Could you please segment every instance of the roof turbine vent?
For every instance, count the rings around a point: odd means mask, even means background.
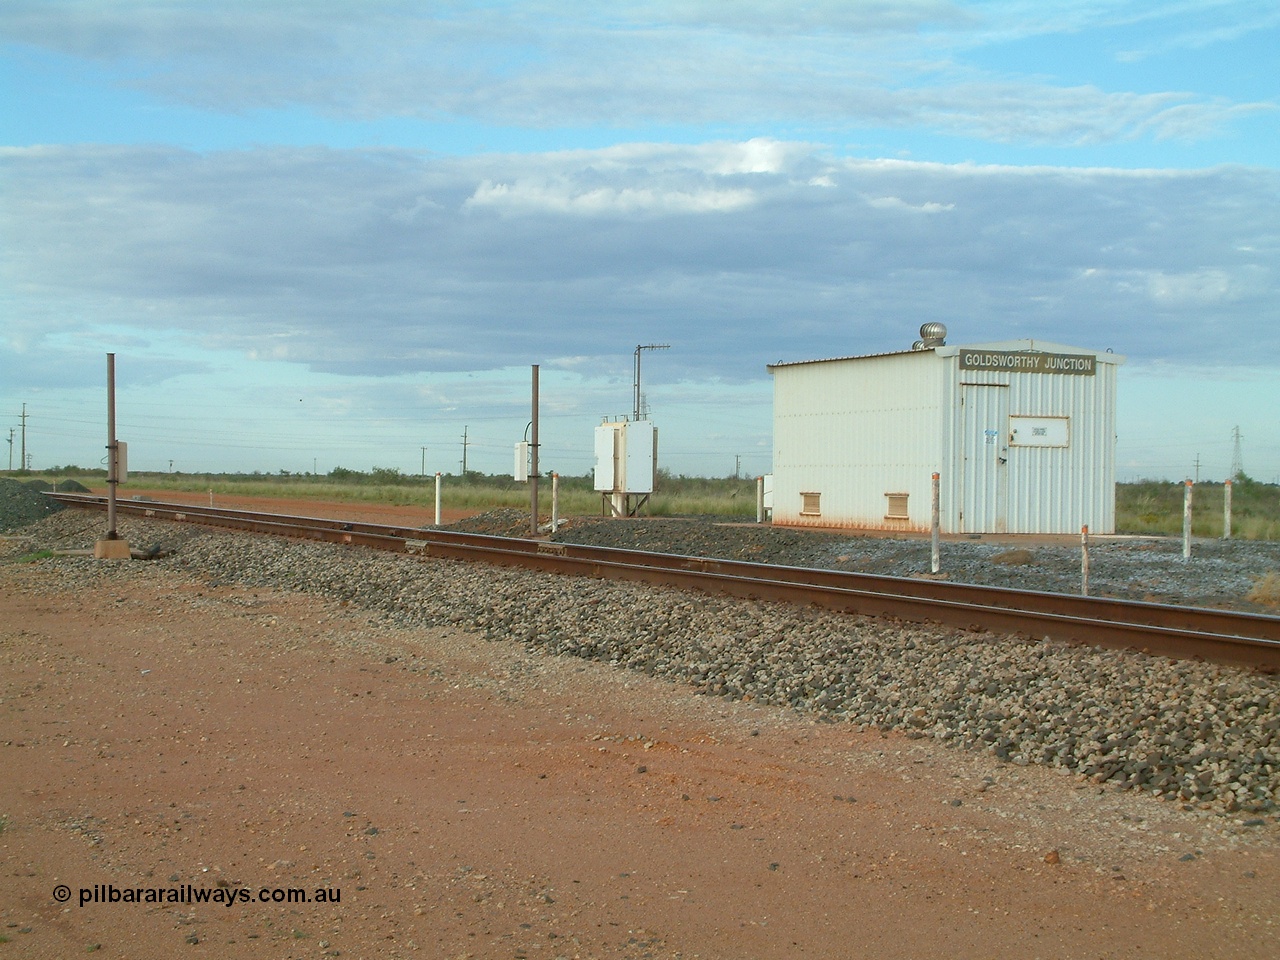
[[[947,332],[946,326],[939,322],[929,322],[922,325],[920,329],[921,339],[915,342],[912,347],[913,350],[924,350],[945,345],[945,339]]]

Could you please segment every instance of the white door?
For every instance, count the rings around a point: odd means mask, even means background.
[[[1007,533],[1008,455],[1008,386],[997,384],[962,384],[960,397],[963,464],[961,478],[961,531],[971,533]]]

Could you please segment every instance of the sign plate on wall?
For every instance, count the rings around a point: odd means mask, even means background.
[[[979,350],[961,350],[959,354],[959,365],[961,370],[977,370],[1094,376],[1096,372],[1096,357],[1092,355],[1075,355],[1032,352]]]
[[[1010,446],[1061,447],[1069,447],[1069,419],[1065,417],[1040,417],[1010,416]]]

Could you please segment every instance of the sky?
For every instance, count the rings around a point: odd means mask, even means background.
[[[943,321],[954,345],[1029,338],[1119,353],[1118,477],[1223,480],[1238,448],[1247,475],[1280,482],[1280,6],[1272,0],[618,0],[612,3],[535,0],[6,0],[0,7],[0,425],[18,467],[23,433],[33,468],[105,462],[106,354],[115,353],[117,425],[133,470],[329,472],[337,467],[424,473],[508,472],[531,419],[532,366],[539,367],[541,469],[577,476],[592,470],[594,426],[633,413],[633,361],[640,350],[644,408],[660,431],[659,465],[677,475],[753,476],[771,471],[773,390],[767,364],[908,349],[924,322]]]

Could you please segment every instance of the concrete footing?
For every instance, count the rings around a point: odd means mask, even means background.
[[[95,542],[94,549],[94,558],[99,559],[131,559],[131,551],[127,541],[120,539],[100,539]]]

